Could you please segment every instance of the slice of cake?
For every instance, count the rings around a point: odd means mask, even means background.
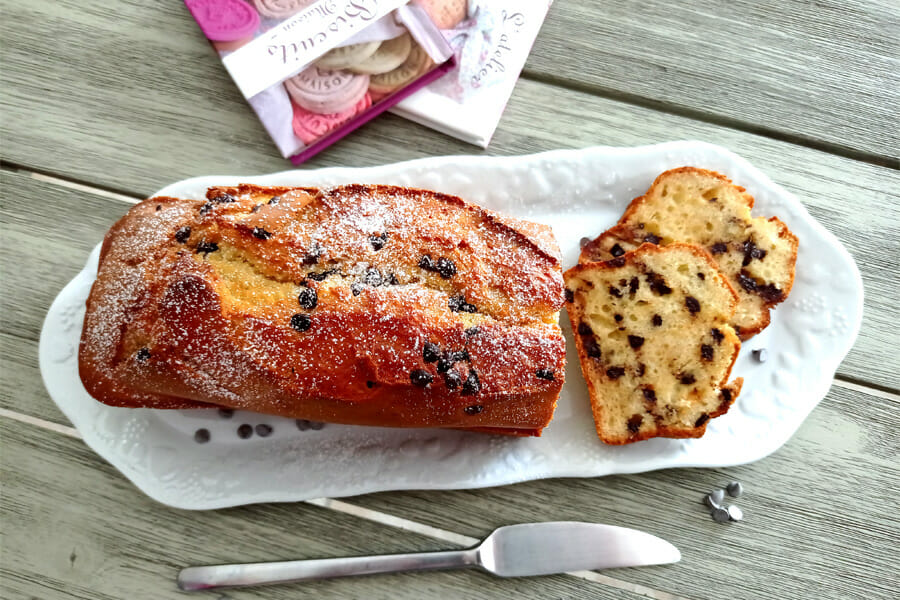
[[[769,310],[787,298],[792,286],[798,245],[797,237],[777,218],[751,217],[750,213],[754,200],[745,190],[718,173],[693,167],[685,167],[665,172],[658,177],[645,195],[633,200],[618,223],[582,249],[580,262],[604,261],[620,256],[646,242],[665,246],[674,242],[697,244],[708,250],[738,295],[740,300],[731,323],[744,340],[765,328],[770,321]]]
[[[727,381],[742,344],[731,325],[739,299],[708,254],[701,247],[680,243],[658,246],[646,242],[637,249],[609,261],[578,264],[565,273],[566,299],[584,377],[587,381],[598,435],[607,444],[623,444],[655,437],[702,437],[709,419],[725,413],[741,389],[742,380]]]

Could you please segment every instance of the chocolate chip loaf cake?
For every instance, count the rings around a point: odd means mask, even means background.
[[[504,218],[455,197],[428,191],[376,185],[349,185],[328,189],[242,186],[211,188],[205,200],[154,197],[137,205],[108,232],[102,249],[98,276],[88,299],[79,355],[80,376],[88,392],[103,403],[129,407],[180,408],[217,406],[325,422],[394,427],[449,427],[521,435],[538,435],[551,419],[564,378],[565,343],[557,318],[564,297],[558,248],[548,227]]]
[[[732,323],[742,339],[747,339],[764,329],[770,321],[769,311],[788,296],[793,283],[798,244],[796,236],[777,218],[752,218],[750,212],[755,200],[743,188],[735,185],[723,175],[694,167],[684,167],[665,172],[658,177],[645,195],[633,200],[618,223],[582,249],[580,262],[604,261],[620,256],[646,242],[663,245],[678,242],[697,244],[708,250],[740,298]]]
[[[697,246],[678,243],[661,246],[645,243],[635,250],[608,261],[578,264],[565,273],[567,308],[574,332],[582,370],[588,385],[598,436],[608,444],[623,444],[654,437],[702,437],[709,419],[725,413],[740,392],[742,379],[727,383],[741,344],[731,324],[739,299],[707,253]]]

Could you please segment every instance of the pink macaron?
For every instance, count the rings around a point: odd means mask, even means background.
[[[215,42],[231,42],[251,39],[258,29],[260,24],[260,19],[255,9],[243,0],[185,0],[185,4],[207,38]]]

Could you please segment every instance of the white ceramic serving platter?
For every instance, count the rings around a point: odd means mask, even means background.
[[[446,489],[484,487],[548,477],[585,477],[677,467],[726,466],[760,460],[786,442],[829,389],[835,370],[854,342],[862,320],[863,288],[856,264],[837,239],[813,219],[797,199],[743,159],[720,147],[700,142],[676,142],[636,148],[599,147],[502,158],[467,156],[437,157],[378,167],[288,171],[264,176],[210,176],[178,181],[157,194],[201,198],[208,186],[240,183],[325,186],[353,182],[418,186],[458,195],[488,208],[552,225],[564,255],[564,269],[576,262],[580,238],[598,234],[616,221],[630,200],[644,192],[659,172],[679,166],[695,165],[723,172],[756,197],[755,215],[778,215],[800,238],[796,280],[789,299],[774,311],[770,327],[745,344],[732,375],[745,378],[743,392],[728,414],[712,420],[703,439],[682,440],[655,439],[619,447],[606,446],[597,439],[566,313],[561,318],[569,343],[566,379],[554,420],[540,438],[512,438],[446,430],[369,428],[328,424],[322,428],[301,430],[292,420],[239,412],[226,419],[213,410],[175,411],[112,408],[96,402],[85,392],[77,373],[77,352],[86,298],[96,274],[99,245],[81,273],[58,295],[47,316],[40,339],[40,368],[49,393],[91,447],[151,497],[163,503],[184,509],[209,509],[250,503],[344,496],[396,489]],[[240,440],[235,431],[242,423],[271,425],[272,435]],[[208,429],[212,439],[203,445],[194,441],[195,430]],[[750,355],[756,347],[768,350],[768,360],[761,364]]]

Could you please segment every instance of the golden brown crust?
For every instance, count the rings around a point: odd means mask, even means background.
[[[79,357],[81,377],[89,394],[111,405],[174,408],[215,405],[319,421],[382,426],[471,428],[518,435],[537,435],[550,420],[564,378],[565,344],[557,320],[564,293],[559,263],[546,241],[511,226],[501,218],[452,196],[389,186],[345,186],[326,189],[243,186],[209,189],[206,202],[154,197],[136,206],[112,228],[105,238],[98,277],[89,297]],[[455,375],[448,379],[435,361],[425,362],[424,343],[435,344]],[[316,303],[301,305],[299,294],[315,295]]]

